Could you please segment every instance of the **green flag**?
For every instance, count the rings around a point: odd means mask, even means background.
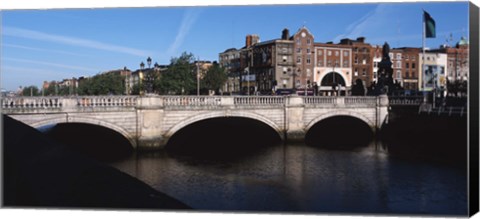
[[[424,21],[425,29],[426,33],[425,34],[426,38],[435,38],[436,36],[435,26],[435,22],[433,18],[425,11],[424,12]]]

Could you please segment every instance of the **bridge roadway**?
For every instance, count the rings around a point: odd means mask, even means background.
[[[134,148],[143,149],[152,149],[161,148],[166,145],[170,137],[183,128],[198,121],[213,118],[236,117],[248,118],[262,122],[266,124],[276,131],[281,139],[287,141],[302,141],[310,128],[324,119],[336,116],[348,116],[359,119],[369,125],[374,133],[387,120],[389,103],[387,96],[382,95],[377,97],[332,96],[328,97],[310,96],[85,96],[63,97],[7,97],[1,99],[2,113],[6,114],[35,128],[60,123],[86,123],[102,126],[118,132],[128,139]]]

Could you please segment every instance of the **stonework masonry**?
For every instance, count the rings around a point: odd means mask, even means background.
[[[316,96],[196,96],[96,96],[94,97],[21,97],[5,98],[1,100],[2,113],[36,128],[59,123],[86,123],[105,127],[113,130],[121,134],[128,140],[134,148],[146,150],[163,148],[175,133],[185,127],[198,121],[213,118],[240,117],[256,120],[266,124],[276,131],[281,139],[285,141],[303,141],[306,134],[311,127],[324,119],[335,116],[348,116],[359,119],[369,125],[374,132],[382,126],[387,119],[389,102],[387,96],[369,97],[337,96],[322,97]]]

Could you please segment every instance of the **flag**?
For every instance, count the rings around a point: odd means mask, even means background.
[[[424,12],[424,21],[426,38],[435,38],[436,36],[435,26],[435,22],[433,18],[425,11]]]

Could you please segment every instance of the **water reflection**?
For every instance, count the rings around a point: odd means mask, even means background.
[[[316,147],[299,144],[278,145],[252,149],[248,155],[243,155],[236,159],[213,159],[202,156],[179,154],[163,151],[152,153],[137,153],[128,159],[111,164],[129,174],[197,209],[206,210],[257,211],[343,212],[355,213],[426,214],[439,214],[458,215],[467,213],[466,184],[466,172],[462,169],[439,164],[417,161],[409,161],[390,156],[381,143],[374,141],[367,146],[340,150],[330,148]]]

